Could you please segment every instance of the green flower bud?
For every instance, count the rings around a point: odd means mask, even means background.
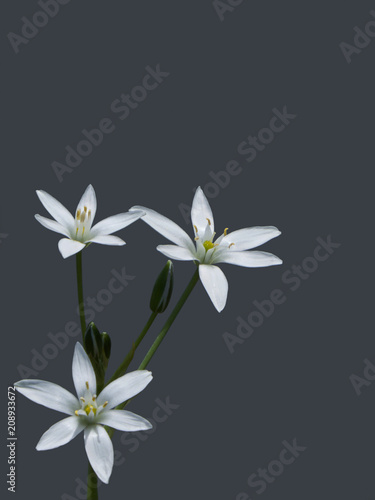
[[[169,259],[168,261],[156,280],[152,293],[150,301],[150,309],[154,312],[159,314],[164,312],[168,306],[172,295],[173,290],[174,276],[174,271],[173,264]]]
[[[104,385],[105,372],[107,368],[111,350],[111,341],[109,336],[106,332],[101,333],[92,321],[88,326],[84,338],[84,346],[95,372],[97,381],[97,391],[100,392]]]
[[[103,348],[103,344],[102,337],[98,329],[92,321],[88,326],[84,338],[84,346],[86,351],[90,358],[92,357],[96,359],[100,359]]]
[[[101,334],[103,346],[103,363],[106,370],[107,367],[111,352],[111,340],[109,335],[105,332]]]

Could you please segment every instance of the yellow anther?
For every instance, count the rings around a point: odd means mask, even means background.
[[[85,227],[83,227],[82,234],[83,237],[85,231]]]
[[[108,405],[108,401],[107,401],[103,404],[103,408],[104,408]]]
[[[196,225],[194,225],[195,232],[198,233],[198,229]]]
[[[209,225],[211,226],[211,222],[209,218],[206,218],[206,220],[207,220]]]
[[[76,216],[77,220],[79,220],[81,215],[81,210],[79,209],[78,208]]]
[[[80,400],[84,403],[85,403],[85,399],[82,397],[80,397]]]
[[[225,228],[224,232],[224,236],[228,235],[227,234],[228,228]]]
[[[78,416],[78,410],[76,410],[75,413],[76,416]]]
[[[84,412],[85,411],[88,416],[92,410],[95,416],[96,415],[97,409],[92,405],[88,405],[84,408]]]
[[[89,383],[87,380],[85,383],[87,390],[89,390]]]
[[[234,245],[236,244],[232,243],[229,245],[229,249],[230,248]]]
[[[81,213],[80,222],[83,223],[86,217],[86,216],[85,212],[83,212]]]
[[[91,217],[91,210],[89,210],[88,215],[88,217]]]
[[[84,206],[84,211],[87,212],[87,206]]]
[[[96,399],[96,395],[95,395],[92,397],[92,401],[95,401]]]
[[[198,241],[200,239],[197,235],[194,239],[196,241]]]

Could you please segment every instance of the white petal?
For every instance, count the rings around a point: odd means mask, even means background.
[[[63,226],[59,223],[55,221],[42,216],[38,214],[35,214],[35,217],[38,222],[42,225],[48,229],[53,231],[64,235],[69,237],[70,235],[69,231]]]
[[[62,225],[71,233],[74,229],[74,218],[66,208],[57,200],[46,192],[42,190],[37,190],[36,192],[39,199],[43,205],[50,214],[56,221]]]
[[[257,251],[248,251],[238,252],[229,250],[229,251],[220,254],[220,262],[232,264],[240,266],[253,268],[260,267],[266,267],[274,265],[278,265],[282,264],[282,260],[273,254],[265,252]]]
[[[145,213],[141,211],[135,211],[133,212],[128,212],[115,215],[102,220],[98,223],[91,229],[90,234],[94,237],[100,235],[108,235],[113,233],[128,226],[140,218]]]
[[[36,447],[38,451],[53,449],[66,444],[76,437],[86,426],[83,420],[76,416],[71,416],[58,422],[52,426],[43,434]]]
[[[147,420],[140,416],[131,412],[124,410],[109,410],[111,411],[103,412],[97,417],[96,422],[103,424],[118,430],[127,432],[147,430],[152,428],[152,424]]]
[[[88,210],[91,210],[91,221],[93,221],[96,213],[97,205],[97,201],[95,191],[92,185],[90,184],[86,189],[79,202],[77,206],[77,210],[81,208],[81,210],[86,206]]]
[[[90,360],[84,349],[78,341],[75,346],[72,369],[73,380],[78,397],[83,397],[87,390],[86,383],[87,382],[89,386],[89,389],[92,394],[96,394],[96,378],[95,373]]]
[[[106,245],[122,246],[126,244],[122,239],[116,236],[110,235],[99,235],[92,238],[90,235],[90,239],[86,241],[88,242],[95,243]]]
[[[93,425],[86,428],[84,433],[85,447],[88,458],[93,469],[100,480],[107,484],[111,475],[114,461],[114,454],[112,442],[104,428],[99,425]]]
[[[208,201],[201,188],[202,187],[198,187],[195,193],[192,205],[191,217],[193,226],[196,226],[201,236],[204,233],[209,220],[211,224],[212,231],[214,231],[214,220],[212,211]]]
[[[185,261],[195,260],[196,258],[189,249],[182,247],[174,245],[157,245],[157,250],[166,256],[172,259],[178,260]]]
[[[69,239],[67,238],[62,238],[58,243],[58,247],[60,252],[64,259],[65,258],[69,257],[77,253],[82,250],[85,246],[85,243],[77,242],[79,241]]]
[[[197,259],[198,261],[203,263],[206,256],[206,250],[203,245],[201,239],[198,239],[196,242],[196,253]]]
[[[280,235],[281,233],[276,227],[270,226],[268,227],[258,227],[246,228],[234,231],[230,233],[221,240],[221,245],[225,245],[229,246],[233,242],[235,248],[232,250],[239,251],[248,250],[259,246],[276,237]]]
[[[224,309],[226,303],[228,291],[228,283],[226,278],[224,274],[221,269],[215,266],[211,265],[205,265],[201,264],[199,267],[199,273],[201,281],[216,309],[220,312]]]
[[[150,371],[144,370],[138,370],[126,374],[112,382],[102,390],[97,399],[98,407],[108,401],[108,405],[105,407],[109,410],[133,397],[142,391],[151,381],[153,377]]]
[[[58,385],[53,383],[40,380],[25,379],[16,383],[15,386],[18,391],[29,399],[48,408],[65,413],[70,415],[74,414],[75,410],[80,407],[79,401],[70,392]]]
[[[142,218],[142,220],[152,227],[152,228],[177,245],[183,247],[187,248],[194,252],[194,243],[185,231],[175,223],[169,219],[151,209],[145,207],[139,206],[134,206],[129,211],[140,210],[146,213]]]

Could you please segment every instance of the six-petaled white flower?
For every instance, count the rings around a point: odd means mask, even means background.
[[[51,230],[67,236],[59,241],[58,247],[63,257],[66,258],[79,252],[89,243],[97,243],[107,245],[114,245],[118,246],[125,245],[125,242],[117,236],[113,236],[112,233],[124,228],[134,222],[141,217],[142,212],[138,211],[132,213],[128,212],[115,215],[107,218],[92,226],[97,207],[97,202],[95,192],[93,186],[89,185],[82,196],[75,213],[75,217],[56,199],[44,191],[38,190],[37,194],[41,202],[49,213],[55,220],[49,219],[38,214],[34,216],[42,225]]]
[[[56,384],[40,380],[21,380],[14,385],[16,389],[31,400],[37,403],[57,411],[70,415],[52,426],[43,435],[37,445],[37,450],[47,450],[59,447],[69,442],[83,430],[86,453],[93,469],[101,481],[108,483],[112,471],[114,460],[114,452],[112,442],[103,425],[122,431],[138,431],[150,429],[152,425],[145,419],[129,411],[113,409],[118,405],[140,393],[152,380],[152,373],[146,370],[140,370],[128,373],[112,382],[96,396],[96,379],[94,370],[90,361],[81,344],[77,343],[75,347],[72,370],[74,385],[77,393],[78,399],[67,390]]]
[[[129,210],[137,212],[142,211],[146,213],[141,219],[176,245],[160,245],[156,248],[168,258],[185,261],[196,261],[199,266],[199,275],[201,281],[216,309],[220,312],[225,307],[228,291],[228,283],[224,274],[216,264],[221,263],[228,263],[240,266],[254,268],[282,264],[281,259],[270,253],[259,251],[248,251],[263,244],[282,233],[274,226],[245,228],[228,233],[226,228],[223,234],[215,240],[214,220],[211,208],[201,188],[199,186],[194,197],[191,212],[191,218],[195,235],[194,242],[184,230],[172,221],[151,209],[141,206],[134,206]]]

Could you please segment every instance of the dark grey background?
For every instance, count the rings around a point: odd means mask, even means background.
[[[155,380],[132,404],[130,409],[148,418],[156,406],[155,399],[168,397],[181,406],[132,454],[116,433],[114,444],[127,461],[114,469],[110,485],[100,489],[100,499],[121,495],[132,500],[209,498],[234,500],[241,491],[253,499],[372,499],[374,486],[374,386],[365,387],[358,398],[348,377],[362,374],[364,357],[374,361],[370,269],[373,251],[372,224],[368,200],[372,197],[374,60],[375,40],[348,64],[338,46],[342,41],[353,43],[354,26],[365,27],[374,2],[245,1],[220,21],[211,1],[192,1],[70,2],[16,55],[6,37],[9,32],[21,33],[21,16],[31,17],[40,8],[34,0],[2,1],[3,153],[0,232],[10,236],[1,240],[2,324],[2,416],[5,450],[6,414],[6,387],[20,378],[17,365],[31,365],[31,349],[42,350],[49,332],[57,333],[76,316],[75,258],[63,260],[57,250],[58,236],[41,227],[32,217],[36,213],[47,215],[36,196],[35,189],[45,189],[73,211],[85,187],[92,182],[98,197],[97,221],[139,203],[154,208],[190,230],[183,219],[177,205],[191,202],[194,187],[210,182],[209,172],[223,170],[230,159],[238,160],[244,171],[211,201],[218,229],[272,224],[281,228],[283,235],[263,247],[284,259],[284,266],[255,270],[224,266],[230,286],[227,307],[218,315],[199,283],[151,365]],[[129,244],[122,248],[93,245],[84,253],[85,295],[94,296],[108,284],[112,269],[125,269],[136,278],[95,319],[99,327],[111,333],[114,349],[110,370],[115,369],[147,318],[150,287],[166,259],[154,249],[164,238],[140,222],[119,233]],[[63,416],[17,396],[17,494],[19,498],[77,498],[75,478],[85,479],[86,461],[82,436],[60,449],[36,453],[35,446],[42,433]],[[59,183],[50,163],[64,160],[64,147],[81,141],[81,130],[95,128],[103,117],[112,118],[117,128],[83,163]],[[231,355],[222,338],[224,331],[235,333],[237,315],[244,317],[253,309],[252,301],[266,299],[274,288],[283,288],[288,300]],[[171,75],[123,122],[110,109],[111,102],[141,82],[147,66],[159,65]],[[268,125],[274,107],[283,108],[298,116],[251,164],[236,152],[239,143]],[[317,237],[329,235],[342,246],[293,293],[281,281],[282,273],[314,253]],[[293,440],[308,448],[260,495],[247,485],[247,477],[279,456],[283,440]],[[72,389],[71,366],[74,340],[38,376]],[[177,262],[175,302],[194,269],[191,263]],[[139,351],[134,369],[156,332],[156,328]],[[3,491],[8,466],[3,460]]]

